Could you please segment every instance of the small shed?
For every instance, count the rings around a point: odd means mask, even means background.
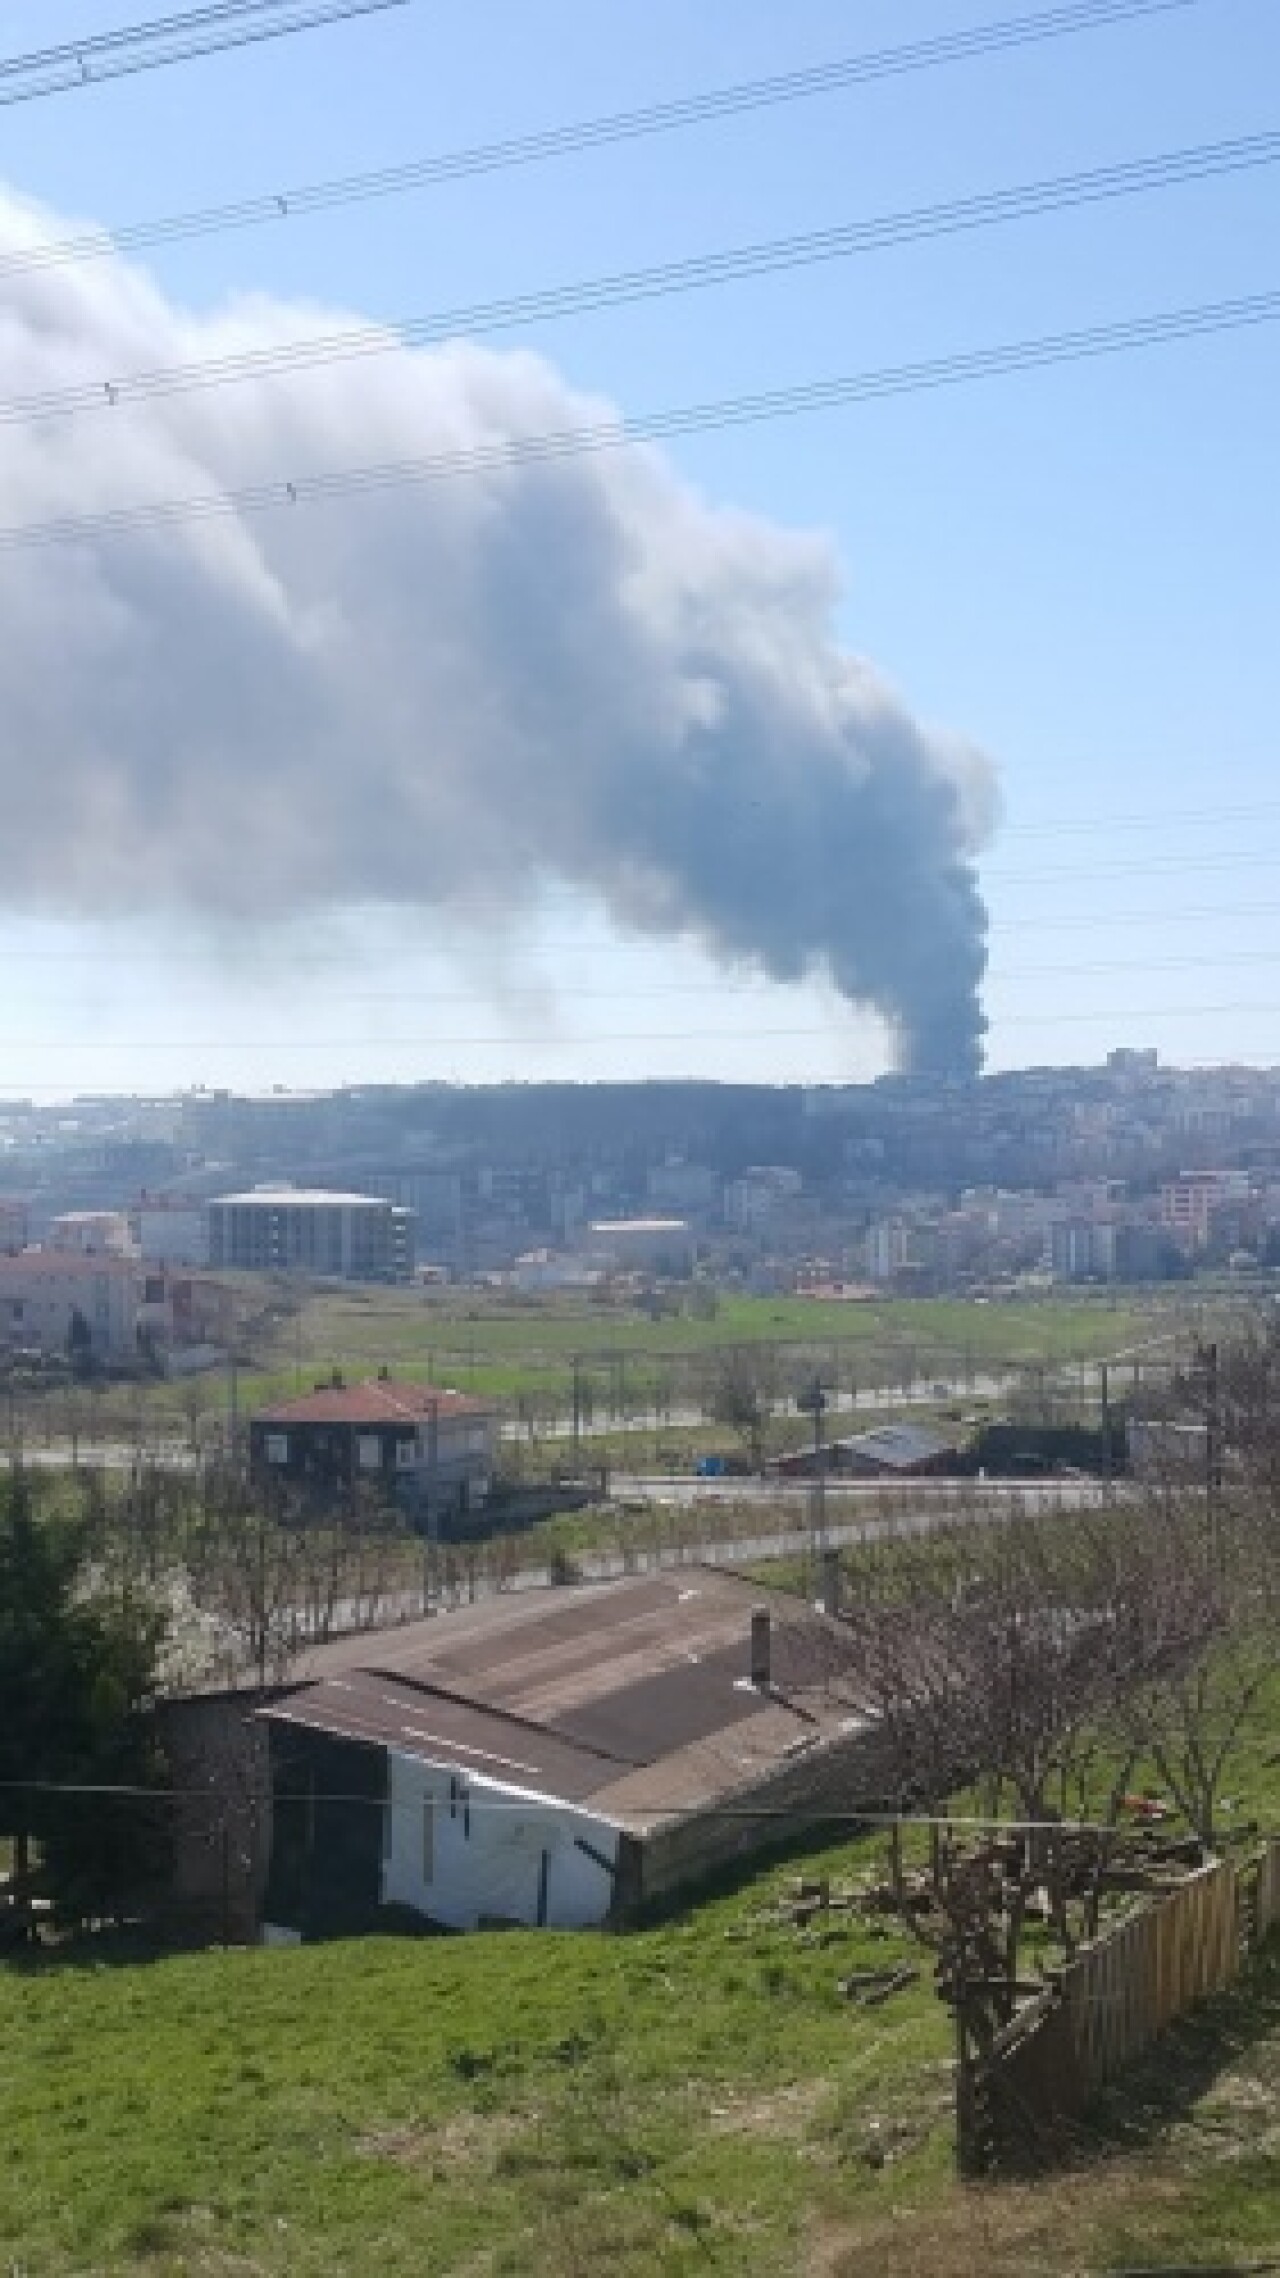
[[[896,1422],[877,1426],[859,1434],[829,1440],[821,1447],[820,1458],[824,1474],[857,1478],[903,1478],[954,1474],[960,1467],[957,1441],[931,1426],[915,1422]],[[779,1457],[775,1467],[782,1476],[813,1477],[817,1468],[820,1453],[811,1447]]]

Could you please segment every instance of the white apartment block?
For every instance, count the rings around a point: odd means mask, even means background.
[[[916,1230],[912,1223],[898,1216],[873,1221],[866,1235],[866,1268],[869,1279],[878,1282],[890,1282],[910,1267],[915,1257],[914,1239]]]
[[[52,1353],[67,1353],[77,1314],[87,1326],[92,1353],[101,1360],[131,1357],[137,1350],[139,1287],[136,1267],[131,1260],[108,1254],[89,1255],[73,1250],[39,1249],[0,1257],[0,1341],[11,1347],[29,1347]]]

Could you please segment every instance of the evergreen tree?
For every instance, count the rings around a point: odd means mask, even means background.
[[[162,1864],[163,1813],[156,1790],[162,1773],[149,1710],[163,1625],[154,1609],[140,1601],[113,1602],[94,1586],[83,1525],[51,1510],[39,1510],[28,1479],[19,1470],[0,1482],[0,1832],[12,1841],[16,1890],[21,1898],[33,1887],[52,1898],[61,1917],[80,1918],[135,1901]]]

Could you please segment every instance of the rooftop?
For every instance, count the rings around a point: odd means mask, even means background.
[[[592,1220],[587,1230],[592,1234],[611,1237],[624,1236],[684,1235],[690,1231],[689,1222],[682,1217],[645,1216],[637,1217]]]
[[[0,1254],[0,1273],[13,1280],[28,1279],[33,1276],[54,1278],[73,1277],[87,1279],[105,1275],[133,1279],[138,1273],[138,1260],[112,1252],[88,1253],[78,1249],[29,1248],[19,1252]]]
[[[364,1741],[526,1790],[585,1803],[617,1826],[640,1830],[749,1787],[823,1739],[836,1738],[864,1708],[843,1669],[843,1633],[802,1602],[721,1570],[694,1568],[551,1593],[496,1598],[450,1615],[322,1645],[300,1665],[301,1688],[262,1712],[269,1719]],[[757,1690],[749,1682],[751,1614],[763,1602],[771,1614],[771,1685]]]
[[[956,1440],[924,1424],[906,1422],[880,1425],[839,1443],[855,1454],[888,1465],[906,1468],[954,1452]]]
[[[362,1193],[303,1188],[286,1185],[271,1185],[213,1198],[209,1207],[227,1207],[273,1209],[286,1208],[359,1208],[384,1211],[393,1207],[387,1199]]]
[[[318,1387],[315,1391],[256,1412],[252,1421],[282,1428],[294,1424],[372,1426],[401,1423],[417,1424],[432,1417],[464,1414],[491,1415],[490,1404],[452,1389],[380,1379],[357,1384]]]

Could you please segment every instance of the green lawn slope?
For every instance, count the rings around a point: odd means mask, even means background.
[[[876,1923],[856,1922],[813,1943],[766,1912],[793,1866],[773,1868],[674,1921],[625,1936],[515,1934],[363,1943],[143,1961],[67,1958],[0,1970],[0,2270],[41,2278],[87,2273],[289,2274],[369,2273],[371,2278],[586,2278],[718,2272],[762,2278],[1095,2272],[1167,2260],[1223,2261],[1280,2241],[1280,1961],[1265,1958],[1228,2002],[1200,2014],[1088,2139],[1078,2171],[1036,2188],[960,2189],[951,2176],[950,2022],[929,1985],[928,1958]],[[902,1956],[924,1962],[921,1980],[877,2009],[854,2008],[836,1992],[840,1975]],[[837,1874],[866,1867],[874,1848],[864,1840],[809,1862]]]

